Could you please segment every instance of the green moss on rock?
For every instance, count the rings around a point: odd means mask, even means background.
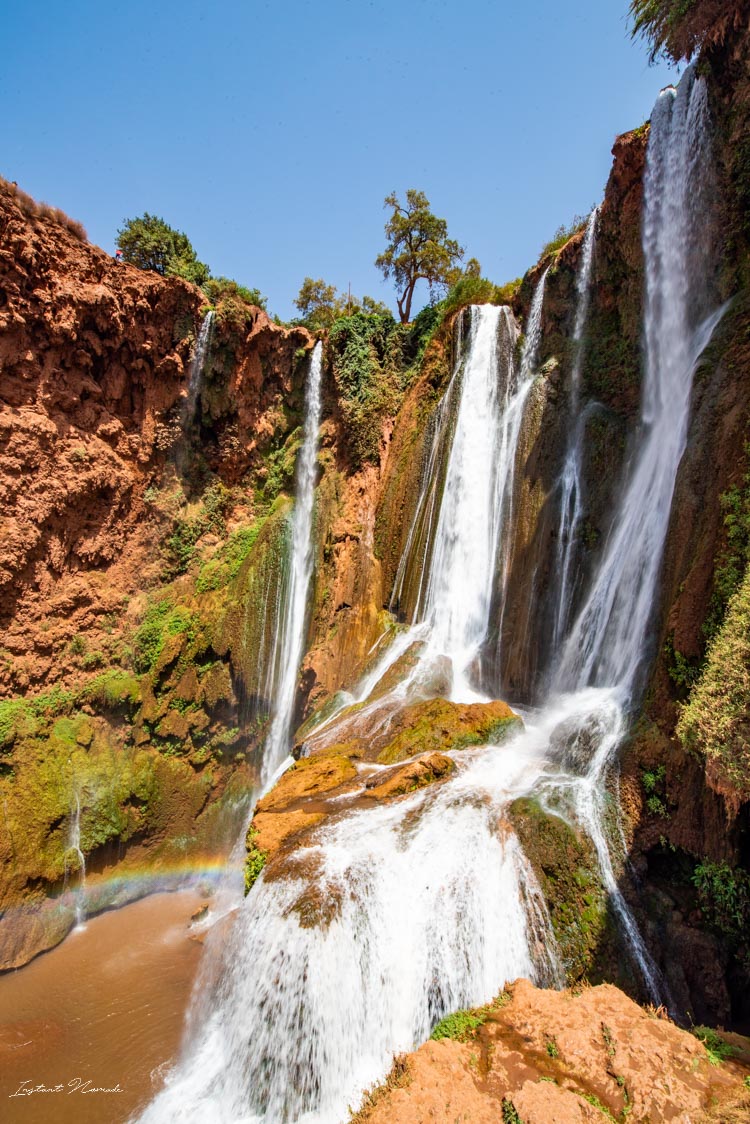
[[[525,853],[537,876],[549,910],[552,925],[562,958],[568,984],[586,977],[595,982],[616,976],[617,951],[613,943],[614,934],[608,912],[607,896],[599,876],[595,851],[590,841],[561,818],[544,810],[535,799],[521,798],[510,804],[509,815]]]

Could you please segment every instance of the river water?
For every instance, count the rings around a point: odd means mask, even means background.
[[[205,899],[194,890],[157,894],[90,920],[55,949],[40,956],[25,967],[0,977],[0,1120],[7,1124],[119,1124],[144,1105],[161,1086],[160,1073],[178,1053],[186,1008],[201,956],[199,926],[190,927],[191,916],[201,909]],[[16,1096],[17,1091],[40,1086],[61,1090]],[[119,1087],[123,1092],[91,1092]]]

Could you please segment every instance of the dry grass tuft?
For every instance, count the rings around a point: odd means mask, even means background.
[[[41,221],[53,222],[65,229],[83,243],[88,241],[87,233],[83,225],[69,216],[63,211],[45,202],[38,202],[16,184],[0,177],[0,194],[12,199],[26,217],[34,223]]]

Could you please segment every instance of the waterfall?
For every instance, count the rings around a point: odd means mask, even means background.
[[[311,357],[305,395],[305,418],[302,443],[296,466],[295,504],[292,517],[290,555],[278,601],[274,660],[277,676],[271,696],[273,700],[273,712],[269,731],[264,748],[261,783],[264,788],[288,754],[292,723],[294,717],[297,682],[306,637],[308,592],[313,570],[314,551],[313,536],[313,517],[321,411],[322,343],[317,341]]]
[[[576,535],[583,510],[582,501],[582,460],[586,413],[580,410],[580,384],[584,354],[584,337],[590,300],[591,280],[595,248],[596,230],[599,208],[595,207],[589,216],[581,252],[581,261],[577,277],[577,301],[573,337],[574,354],[570,382],[569,413],[573,422],[564,465],[559,481],[560,497],[560,519],[557,535],[556,573],[558,577],[559,586],[553,636],[553,651],[557,649],[567,623],[573,591],[569,590],[571,566],[576,548]]]
[[[75,807],[71,815],[69,835],[65,863],[65,874],[66,880],[68,875],[68,865],[67,854],[73,851],[79,875],[79,882],[74,892],[75,900],[75,907],[76,927],[80,928],[84,925],[86,914],[86,866],[85,857],[81,845],[81,835],[80,818],[81,814],[80,795],[76,788],[74,795],[75,799]]]
[[[513,362],[515,328],[509,308],[484,305],[471,308],[471,332],[466,356],[461,372],[461,388],[436,530],[423,613],[430,630],[431,648],[452,658],[455,679],[461,682],[487,631],[502,510],[501,499],[509,466],[508,427],[504,423],[510,401],[515,397]],[[501,332],[504,348],[498,345]]]
[[[455,368],[448,388],[437,411],[426,475],[395,581],[393,602],[400,600],[408,566],[419,565],[420,575],[414,620],[424,624],[429,640],[430,655],[448,655],[453,667],[453,699],[475,698],[468,675],[488,632],[498,575],[503,592],[511,562],[518,448],[528,396],[533,382],[541,337],[541,321],[547,273],[545,269],[533,294],[526,337],[518,372],[513,359],[518,330],[509,307],[486,305],[470,307],[470,330],[465,353],[459,343]]]
[[[532,298],[516,393],[506,404],[500,453],[502,468],[500,475],[501,490],[498,498],[501,522],[500,550],[496,568],[496,586],[499,608],[497,626],[498,638],[502,637],[508,587],[515,542],[514,514],[518,449],[521,436],[527,401],[533,384],[539,357],[542,334],[542,318],[545,290],[549,267],[541,275]],[[497,653],[497,665],[501,666],[501,643],[499,639]]]
[[[366,1087],[386,1073],[394,1053],[415,1048],[447,1012],[488,1001],[506,981],[521,976],[559,985],[545,903],[514,835],[497,827],[503,804],[525,788],[530,754],[506,754],[490,769],[478,759],[450,785],[414,793],[405,800],[345,815],[320,831],[314,845],[299,853],[284,878],[267,882],[262,874],[237,919],[226,948],[220,990],[204,1024],[176,1074],[143,1118],[144,1122],[223,1120],[284,1124],[301,1121],[341,1124]],[[310,886],[309,865],[315,865],[314,883]]]
[[[645,373],[639,433],[622,498],[588,595],[561,653],[554,681],[560,690],[584,691],[579,730],[589,729],[595,749],[581,775],[571,785],[577,816],[593,839],[610,899],[650,995],[659,1002],[662,991],[659,974],[644,945],[616,880],[604,827],[606,811],[606,774],[628,727],[627,718],[641,683],[652,638],[650,633],[677,472],[686,442],[694,367],[723,310],[706,317],[703,292],[710,265],[709,250],[702,241],[700,227],[710,172],[710,140],[706,85],[690,67],[677,89],[662,90],[653,112],[646,162],[643,230],[646,288],[644,327]],[[589,685],[599,689],[593,696],[584,692]]]
[[[709,139],[706,83],[687,70],[677,91],[670,88],[661,93],[653,111],[646,166],[643,231],[643,245],[646,273],[646,298],[644,332],[645,371],[639,444],[632,459],[633,467],[594,582],[564,650],[558,674],[558,686],[618,685],[624,696],[631,697],[644,656],[665,543],[677,470],[685,447],[693,371],[717,321],[717,315],[695,322],[696,290],[703,286],[709,263],[696,261],[695,247],[701,244],[699,226],[709,167]]]
[[[440,787],[418,791],[396,803],[342,814],[324,825],[280,880],[261,875],[242,906],[227,942],[213,1000],[164,1089],[143,1118],[147,1122],[212,1119],[335,1124],[387,1070],[394,1052],[415,1048],[445,1013],[489,1001],[506,982],[522,975],[542,983],[560,984],[561,973],[546,906],[533,872],[504,816],[509,801],[527,790],[539,772],[547,737],[529,728],[508,747],[461,753],[455,777]],[[512,360],[518,332],[509,309],[482,305],[471,309],[471,330],[444,399],[456,409],[455,423],[441,436],[439,417],[433,468],[447,455],[444,486],[435,511],[434,547],[419,621],[393,646],[402,651],[415,637],[427,641],[427,661],[437,652],[452,659],[455,673],[463,674],[486,634],[503,512],[507,514],[516,466],[516,445],[538,347],[544,277],[535,298],[518,378]],[[387,697],[386,706],[407,699],[408,679]],[[387,652],[380,661],[380,673],[394,657]]]
[[[198,394],[200,389],[201,381],[210,345],[215,315],[214,310],[209,310],[205,316],[200,329],[193,353],[189,375],[188,388],[182,411],[182,429],[191,426],[194,420]]]
[[[561,982],[555,946],[540,889],[505,816],[514,797],[534,792],[549,808],[582,824],[592,839],[614,911],[650,996],[660,1002],[661,981],[619,887],[608,843],[607,774],[623,738],[643,670],[677,470],[685,446],[693,368],[719,316],[702,319],[699,289],[708,264],[695,250],[709,139],[705,85],[688,70],[677,92],[662,93],[654,112],[647,158],[643,242],[646,265],[645,372],[642,414],[609,538],[568,641],[554,655],[557,696],[527,719],[526,729],[504,744],[455,753],[457,769],[448,781],[376,807],[348,809],[327,819],[304,848],[286,857],[282,875],[271,867],[261,874],[230,928],[211,1000],[162,1091],[142,1118],[149,1124],[211,1120],[271,1124],[338,1124],[368,1085],[385,1075],[394,1053],[415,1047],[448,1010],[485,1002],[508,980],[522,974],[547,984]],[[413,625],[399,637],[353,697],[363,706],[384,706],[383,695],[366,702],[384,669],[416,639],[453,663],[453,695],[474,697],[468,678],[491,623],[493,583],[504,594],[524,408],[538,360],[546,273],[536,287],[519,373],[512,363],[516,329],[509,310],[485,306],[471,309],[469,338],[458,352],[451,381],[436,415],[426,473],[405,553],[422,566]],[[284,680],[269,738],[267,777],[286,752],[305,631],[305,602],[312,564],[311,531],[321,354],[316,350],[310,372],[304,448],[299,460],[290,583],[279,639]],[[577,406],[596,216],[591,217],[579,278],[572,391]],[[385,696],[390,707],[408,700],[409,680]],[[407,564],[403,559],[397,575],[398,600],[405,587]],[[566,578],[560,599],[570,600]]]

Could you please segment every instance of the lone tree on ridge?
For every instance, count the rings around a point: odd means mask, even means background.
[[[465,252],[458,242],[447,237],[447,222],[431,213],[429,202],[424,192],[409,188],[406,193],[406,201],[403,205],[395,192],[386,197],[384,206],[393,210],[385,228],[388,244],[386,250],[378,256],[375,263],[386,279],[393,277],[397,291],[397,302],[401,323],[409,323],[414,292],[418,281],[422,279],[428,282],[431,293],[436,289],[447,289],[461,274],[459,264]]]

